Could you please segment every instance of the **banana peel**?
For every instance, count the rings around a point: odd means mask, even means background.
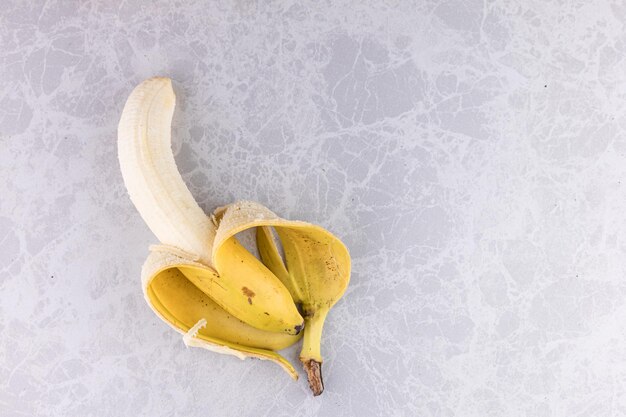
[[[183,340],[187,346],[201,348],[218,353],[231,355],[243,360],[250,357],[274,362],[283,368],[294,380],[298,380],[298,373],[290,363],[276,351],[290,346],[299,340],[302,335],[291,335],[261,330],[251,326],[231,315],[197,287],[180,272],[180,267],[190,267],[205,271],[207,277],[216,278],[218,274],[208,266],[190,260],[191,256],[181,256],[180,250],[164,245],[152,245],[151,251],[142,268],[141,278],[144,297],[154,313],[175,330],[183,335]]]
[[[350,255],[345,245],[331,233],[322,227],[301,221],[293,221],[282,219],[265,207],[257,203],[248,201],[241,201],[216,210],[215,215],[225,227],[216,233],[216,244],[231,237],[232,235],[253,227],[257,228],[257,244],[262,261],[281,281],[289,291],[305,319],[304,338],[300,359],[306,372],[311,390],[317,396],[323,392],[321,341],[323,325],[330,309],[344,294],[349,283],[351,268]],[[282,259],[270,228],[275,230],[284,251],[285,260]]]
[[[281,280],[303,312],[306,322],[304,333],[305,341],[300,357],[307,374],[312,391],[318,396],[324,390],[321,369],[322,359],[320,347],[323,322],[330,308],[336,303],[346,290],[350,275],[350,257],[347,249],[340,240],[321,227],[306,222],[284,220],[261,204],[249,201],[240,201],[215,210],[214,217],[218,226],[214,245],[215,249],[239,233],[252,228],[257,228],[257,244],[264,264]],[[273,361],[282,367],[292,378],[297,379],[297,373],[289,362],[275,351],[290,346],[301,337],[259,330],[230,315],[212,300],[202,289],[207,287],[198,280],[188,280],[189,274],[180,273],[181,269],[194,269],[207,281],[219,281],[219,274],[211,268],[193,259],[193,255],[165,245],[151,246],[152,252],[145,263],[142,272],[142,284],[147,301],[158,316],[193,341],[186,344],[226,354],[234,355],[242,359],[250,357]],[[287,267],[283,261],[272,235],[270,227],[275,228],[284,249]],[[203,328],[190,330],[203,319],[207,325]]]

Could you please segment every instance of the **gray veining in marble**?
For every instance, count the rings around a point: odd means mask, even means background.
[[[457,0],[405,1],[128,1],[6,0],[0,10],[0,416],[626,416],[626,7],[622,1]],[[239,199],[258,200],[284,217],[320,223],[344,239],[353,256],[352,285],[327,320],[323,344],[326,393],[313,399],[303,377],[295,384],[276,365],[185,348],[179,336],[155,317],[141,296],[139,272],[149,244],[156,242],[126,195],[116,157],[116,127],[124,101],[135,85],[154,74],[172,77],[179,101],[173,125],[175,154],[186,181],[205,210]],[[293,347],[284,354],[296,364],[298,351]]]

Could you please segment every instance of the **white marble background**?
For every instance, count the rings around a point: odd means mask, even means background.
[[[626,4],[621,1],[478,0],[301,2],[193,1],[3,1],[0,10],[0,416],[619,416],[626,415],[626,26]],[[324,340],[326,392],[318,398],[311,397],[304,378],[294,384],[275,364],[231,358],[184,347],[181,338],[153,315],[141,296],[139,272],[149,244],[156,242],[125,194],[116,156],[116,126],[124,101],[135,84],[155,74],[173,77],[179,101],[174,123],[175,154],[188,185],[207,211],[236,199],[257,199],[285,217],[320,223],[343,238],[354,256],[351,286],[328,318]],[[295,363],[297,349],[285,353]]]

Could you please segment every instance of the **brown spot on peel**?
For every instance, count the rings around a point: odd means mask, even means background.
[[[249,304],[251,305],[252,303],[252,298],[256,295],[253,291],[248,288],[244,286],[243,288],[242,286],[242,292],[247,298]]]

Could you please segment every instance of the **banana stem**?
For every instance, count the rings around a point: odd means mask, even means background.
[[[302,350],[300,355],[300,359],[306,372],[310,388],[313,392],[314,396],[320,395],[324,390],[321,366],[323,361],[320,350],[323,325],[329,310],[327,309],[319,309],[310,315],[305,315],[305,325]]]

